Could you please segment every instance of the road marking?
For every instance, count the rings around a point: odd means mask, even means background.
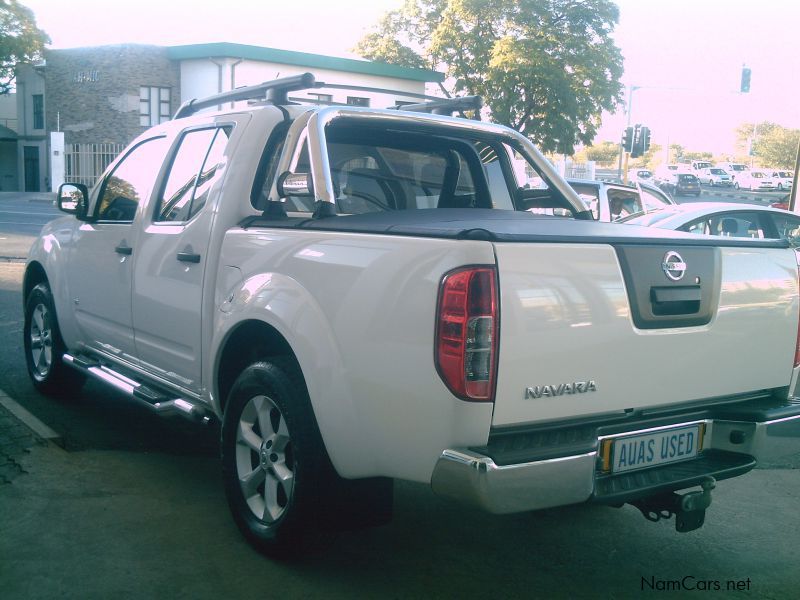
[[[0,404],[10,412],[38,435],[43,438],[61,446],[61,436],[20,405],[2,390],[0,390]]]

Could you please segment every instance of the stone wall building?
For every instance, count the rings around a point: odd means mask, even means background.
[[[20,65],[17,70],[17,107],[19,124],[17,146],[17,181],[21,191],[47,191],[64,180],[92,185],[111,161],[131,141],[149,127],[169,119],[184,100],[206,96],[280,77],[310,71],[321,81],[370,89],[344,90],[340,88],[302,91],[291,95],[314,102],[384,107],[414,100],[425,91],[426,82],[442,82],[444,77],[441,73],[372,62],[230,43],[217,43],[169,47],[132,44],[45,51],[45,64],[36,66]]]

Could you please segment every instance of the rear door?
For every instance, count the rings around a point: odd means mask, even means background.
[[[223,176],[225,161],[225,153],[233,125],[206,125],[184,131],[179,140],[170,162],[169,169],[144,220],[140,246],[134,265],[132,310],[137,352],[143,367],[169,381],[193,391],[200,390],[203,285],[208,255],[209,241],[215,213],[210,196],[213,187]]]
[[[607,414],[621,414],[628,410],[668,406],[789,385],[797,333],[798,311],[797,266],[793,251],[758,247],[757,243],[736,242],[740,247],[657,245],[644,242],[637,244],[495,244],[501,297],[498,375],[493,423],[499,426]]]

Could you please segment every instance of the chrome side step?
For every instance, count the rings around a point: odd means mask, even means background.
[[[124,375],[100,363],[82,356],[74,356],[66,353],[62,356],[64,363],[121,391],[159,415],[165,416],[176,414],[207,426],[211,420],[211,415],[206,409],[182,398],[172,398]]]

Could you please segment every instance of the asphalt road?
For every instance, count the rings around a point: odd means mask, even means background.
[[[78,397],[58,402],[35,393],[25,374],[21,335],[21,261],[0,262],[0,388],[60,435],[64,446],[36,445],[16,458],[21,474],[0,487],[0,579],[3,599],[39,598],[275,598],[501,598],[629,598],[668,592],[706,597],[786,598],[795,596],[800,583],[797,563],[800,481],[797,461],[719,483],[703,529],[683,535],[674,532],[674,521],[649,523],[631,506],[620,509],[581,506],[499,517],[481,513],[435,497],[426,485],[398,482],[395,488],[395,515],[391,524],[372,530],[344,533],[322,545],[314,555],[295,563],[277,563],[257,554],[242,540],[229,515],[222,490],[215,429],[200,429],[182,420],[161,420],[98,384],[89,383]]]
[[[18,259],[26,257],[31,244],[44,224],[64,213],[59,212],[54,204],[55,195],[44,193],[32,194],[28,193],[2,192],[0,196],[0,260],[12,258]]]

